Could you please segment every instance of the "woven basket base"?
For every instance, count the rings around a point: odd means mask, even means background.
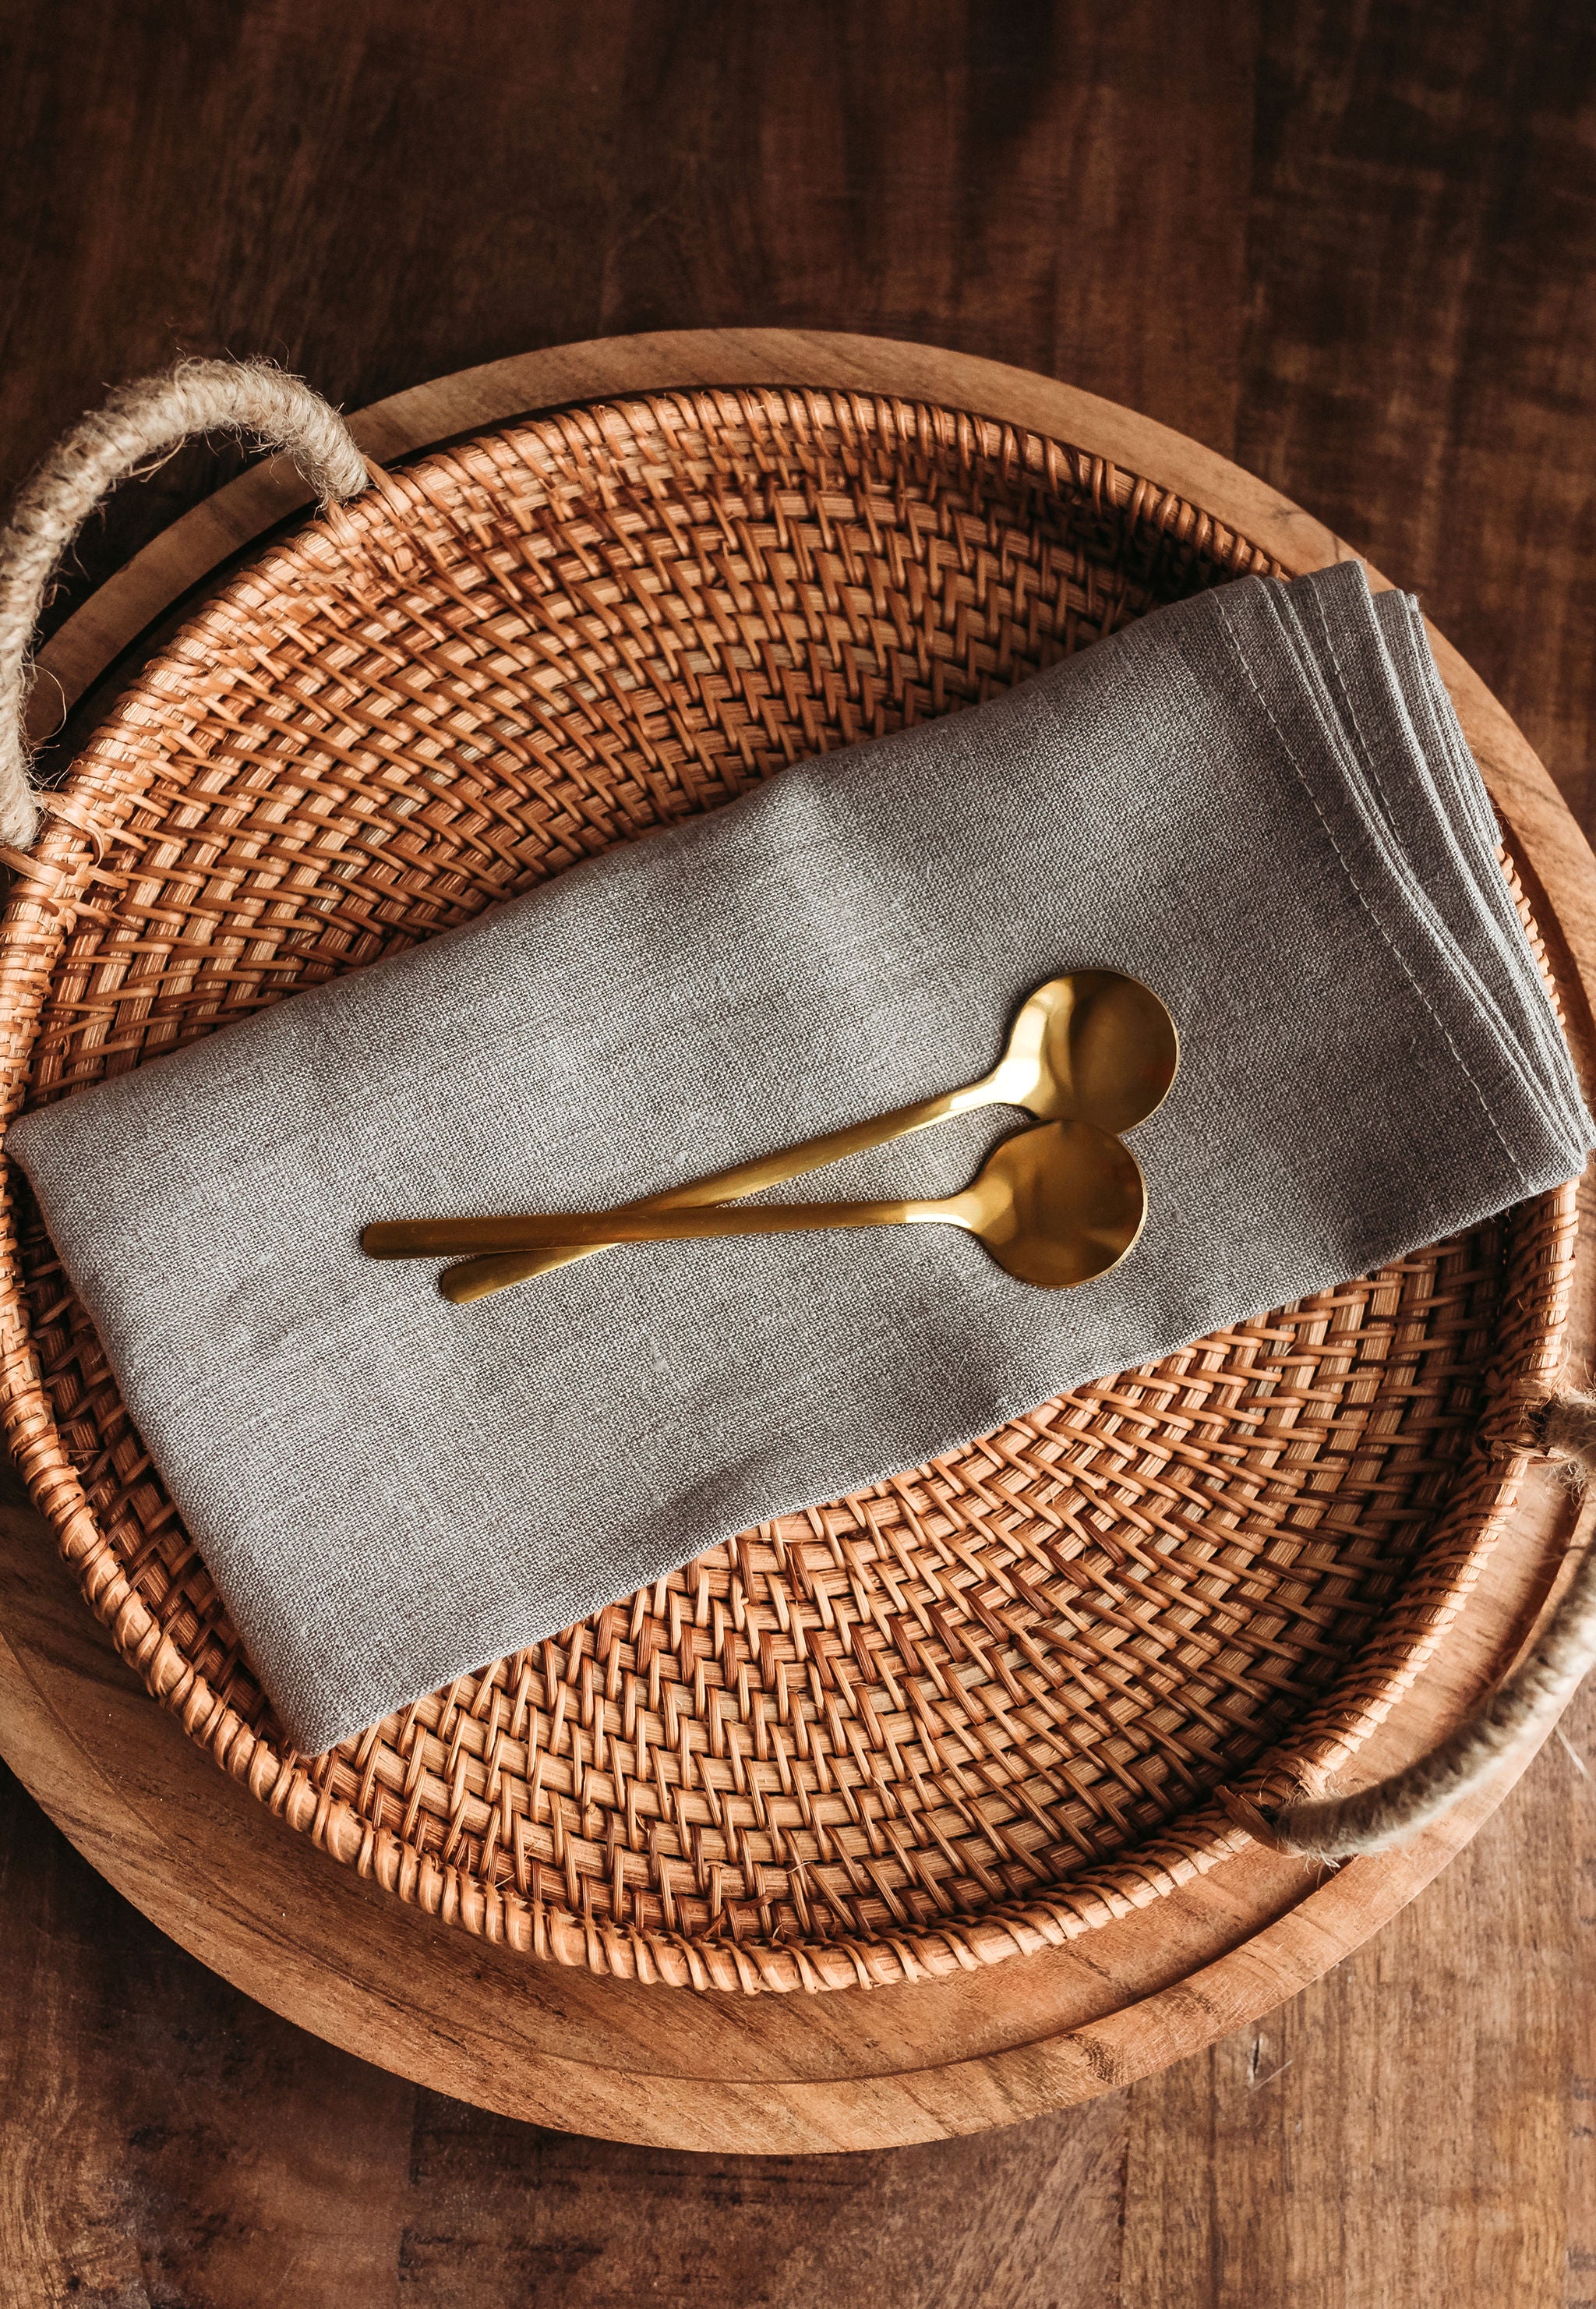
[[[1573,1195],[1566,1189],[1384,1271],[1055,1403],[929,1467],[712,1549],[677,1576],[309,1760],[289,1750],[35,1216],[4,1223],[7,1436],[97,1611],[189,1733],[283,1818],[404,1898],[537,1954],[644,1979],[744,1989],[837,1986],[946,1974],[1062,1941],[1160,1897],[1233,1846],[1215,1786],[1280,1792],[1341,1768],[1418,1671],[1475,1575],[1523,1472],[1516,1407],[1554,1369],[1573,1252]],[[1065,445],[954,413],[856,394],[746,390],[586,407],[419,458],[367,497],[255,557],[149,662],[77,762],[0,936],[12,1099],[48,1100],[448,925],[617,840],[724,800],[795,758],[971,704],[1166,601],[1270,563],[1203,513]]]

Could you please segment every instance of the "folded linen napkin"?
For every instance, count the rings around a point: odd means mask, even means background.
[[[1577,1173],[1593,1138],[1570,1061],[1497,862],[1495,821],[1408,597],[1370,592],[1354,563],[1287,585],[1247,579],[1164,610],[984,707],[785,772],[732,806],[612,852],[451,933],[26,1118],[11,1137],[142,1431],[293,1739],[317,1751],[431,1689],[648,1582],[727,1534],[937,1455],[1086,1379],[1154,1359],[1211,1330],[1344,1279]],[[462,1310],[440,1300],[430,1267],[368,1263],[358,1239],[372,1218],[606,1206],[970,1080],[993,1063],[1017,1004],[1048,975],[1087,965],[1126,970],[1161,993],[1180,1025],[1184,1065],[1170,1098],[1132,1139],[1150,1184],[1146,1232],[1120,1269],[1063,1294],[1019,1284],[955,1230],[917,1228],[616,1249]],[[954,1191],[1016,1116],[972,1116],[783,1189],[800,1198]]]

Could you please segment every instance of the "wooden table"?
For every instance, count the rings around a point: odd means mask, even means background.
[[[12,143],[11,217],[49,292],[0,386],[19,463],[114,374],[169,359],[171,339],[139,330],[196,284],[198,348],[272,349],[272,298],[299,301],[293,359],[350,402],[517,344],[677,322],[772,318],[932,336],[1074,377],[1232,450],[1411,581],[1561,771],[1589,663],[1569,636],[1579,545],[1580,272],[1589,258],[1565,178],[1592,93],[1574,44],[1503,21],[1464,38],[1387,17],[1360,45],[1212,8],[1125,28],[1016,7],[803,22],[803,12],[554,8],[534,55],[519,10],[473,9],[470,39],[406,8],[233,12],[229,33],[174,57],[157,14],[66,8],[36,20],[41,99]],[[1006,2302],[1561,2301],[1589,2293],[1589,2115],[1575,1973],[1589,1807],[1567,1760],[1538,1766],[1528,1793],[1381,1941],[1282,2015],[1186,2068],[1015,2133],[861,2160],[706,2160],[553,2138],[419,2094],[285,2028],[171,1952],[20,1808],[0,1890],[6,1914],[0,2299],[334,2302],[531,2298]],[[215,468],[196,459],[142,515],[132,497],[83,557],[96,574]],[[183,228],[158,264],[136,204]],[[208,221],[197,192],[220,151],[228,196]],[[51,100],[99,142],[50,143]],[[383,151],[356,165],[362,123],[387,123]],[[152,170],[125,219],[117,186]]]

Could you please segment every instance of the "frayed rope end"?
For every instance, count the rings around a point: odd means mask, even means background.
[[[1564,1463],[1567,1481],[1583,1489],[1596,1464],[1596,1396],[1570,1388],[1540,1404],[1531,1414],[1529,1424],[1537,1447],[1547,1455]]]

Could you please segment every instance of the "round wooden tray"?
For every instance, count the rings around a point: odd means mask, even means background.
[[[1433,1873],[1488,1808],[1481,1803],[1399,1856],[1358,1864],[1326,1886],[1255,1848],[1150,1910],[1014,1967],[843,2000],[699,1998],[565,1973],[465,1943],[290,1845],[244,1794],[219,1778],[116,1665],[29,1518],[10,1520],[3,1561],[11,1640],[0,1664],[0,1747],[92,1859],[184,1943],[276,2008],[389,2066],[508,2112],[620,2137],[722,2149],[784,2149],[879,2145],[1007,2122],[1126,2080],[1255,2015],[1335,1961]],[[1296,572],[1346,553],[1327,532],[1234,468],[1140,419],[1039,378],[915,348],[856,340],[756,333],[624,341],[502,363],[384,403],[355,422],[363,446],[386,459],[504,418],[572,400],[701,383],[849,385],[947,403],[1073,441],[1203,506]],[[1538,763],[1473,675],[1437,644],[1462,715],[1514,837],[1578,1045],[1588,1048],[1592,860]],[[107,586],[47,654],[46,668],[70,700],[90,688],[180,595],[301,500],[293,479],[269,466],[219,494]],[[1513,1647],[1542,1595],[1572,1515],[1566,1498],[1548,1489],[1521,1511],[1458,1628],[1365,1755],[1371,1773],[1425,1745]],[[90,1758],[71,1726],[89,1720],[84,1678],[117,1727]],[[1582,1263],[1570,1345],[1577,1355],[1589,1335],[1587,1277]]]

